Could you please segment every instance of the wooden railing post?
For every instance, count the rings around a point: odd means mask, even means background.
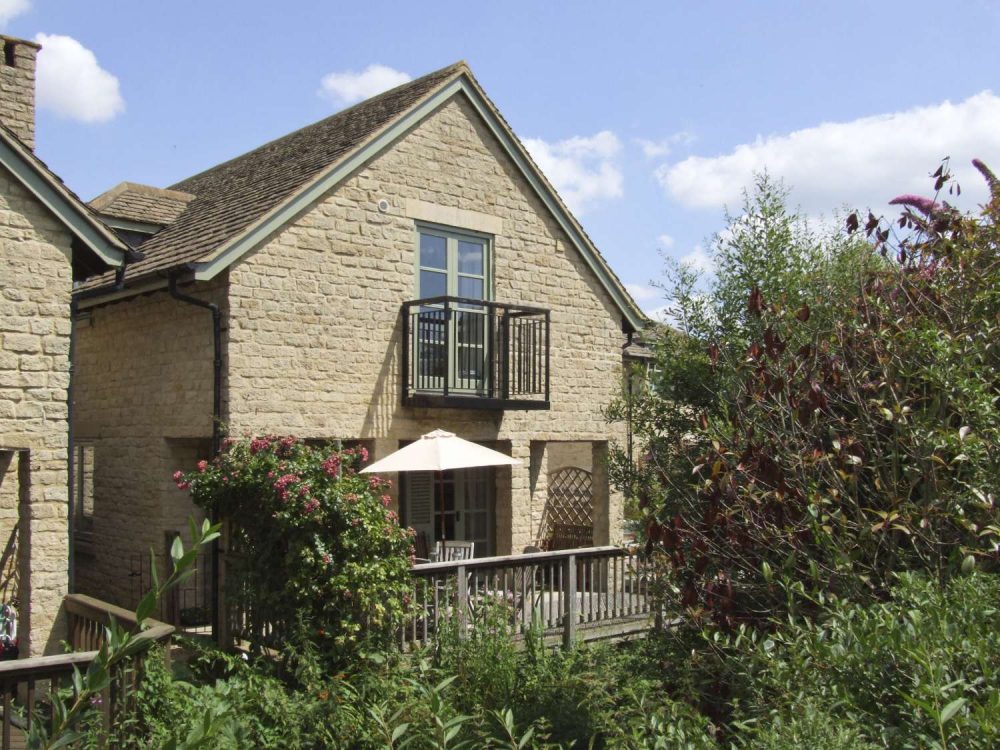
[[[575,642],[578,616],[577,595],[577,576],[576,555],[570,554],[565,561],[564,581],[565,581],[563,595],[566,599],[564,610],[564,627],[563,640],[565,649],[571,649]]]
[[[466,569],[464,565],[459,565],[456,572],[457,578],[456,588],[457,594],[457,598],[459,637],[464,639],[467,635],[466,631],[468,620],[468,605],[469,601],[468,588],[466,574]]]
[[[213,556],[217,564],[217,569],[212,572],[216,576],[215,583],[218,593],[215,620],[217,624],[216,639],[217,645],[224,650],[228,650],[233,646],[230,628],[230,615],[227,597],[228,589],[226,572],[227,556],[231,547],[232,530],[230,522],[226,521],[222,526],[221,538],[217,542],[219,546],[218,554]]]

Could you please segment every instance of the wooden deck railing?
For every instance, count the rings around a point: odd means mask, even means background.
[[[417,565],[412,568],[414,587],[411,597],[415,612],[401,634],[402,645],[422,645],[432,639],[448,618],[456,622],[460,635],[492,606],[505,611],[514,636],[522,636],[531,628],[539,629],[546,641],[561,640],[568,646],[579,640],[620,636],[650,628],[652,613],[652,571],[637,551],[607,546]]]
[[[73,653],[0,662],[0,689],[3,711],[0,750],[24,747],[24,738],[35,720],[47,720],[51,715],[46,697],[68,682],[75,668],[84,671],[96,657],[104,637],[104,629],[113,618],[123,627],[134,631],[137,627],[134,613],[87,596],[72,594],[64,598],[68,629],[68,641],[74,649]],[[136,659],[122,665],[115,673],[110,686],[101,696],[99,707],[105,732],[110,729],[113,720],[131,705],[141,672],[141,661]],[[156,641],[163,640],[175,631],[172,625],[156,621],[148,621],[149,626],[137,637]]]

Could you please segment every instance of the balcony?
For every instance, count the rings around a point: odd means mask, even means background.
[[[550,312],[544,309],[458,297],[443,296],[404,302],[403,307],[402,400],[403,406],[520,410],[549,409],[549,368]]]

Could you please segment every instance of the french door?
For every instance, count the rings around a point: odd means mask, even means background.
[[[489,388],[491,323],[487,307],[466,301],[459,303],[435,303],[421,306],[417,315],[413,366],[415,370],[413,381],[430,390],[445,390],[458,393],[485,393]],[[490,297],[489,268],[488,256],[490,244],[487,238],[433,228],[420,227],[419,234],[417,294],[419,300],[445,296],[487,301]]]
[[[441,472],[411,472],[404,475],[403,490],[403,519],[405,524],[425,536],[431,548],[440,539],[474,541],[476,557],[490,556],[494,551],[494,502],[495,472],[490,466]]]

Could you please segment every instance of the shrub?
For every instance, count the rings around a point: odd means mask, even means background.
[[[382,649],[391,643],[406,611],[412,548],[411,531],[401,528],[386,491],[388,481],[356,473],[357,464],[367,458],[364,448],[339,451],[331,447],[312,447],[290,437],[269,436],[228,442],[227,449],[212,462],[202,461],[195,472],[174,474],[180,488],[189,489],[197,505],[229,522],[229,549],[239,554],[226,561],[231,590],[241,591],[255,647],[263,646],[268,626],[276,626],[286,638],[303,633],[318,646],[331,668],[347,663],[362,648]]]
[[[877,600],[886,595],[895,572],[920,569],[944,581],[968,557],[991,565],[1000,536],[995,505],[1000,464],[1000,347],[1000,224],[1000,199],[995,199],[977,216],[963,216],[945,204],[905,196],[899,237],[871,214],[865,224],[871,258],[848,301],[774,290],[767,296],[752,276],[747,278],[741,317],[724,307],[734,321],[721,329],[725,340],[691,338],[671,345],[694,360],[691,367],[709,372],[691,400],[657,407],[668,398],[656,395],[638,430],[648,452],[640,469],[617,472],[650,508],[647,529],[650,550],[662,551],[677,596],[693,617],[708,616],[728,629],[749,621],[768,629],[772,617],[803,607],[816,612],[828,595]],[[934,176],[938,189],[948,182],[944,168]],[[852,215],[849,227],[859,229],[859,219]]]
[[[931,747],[994,748],[1000,743],[1000,712],[1000,635],[996,628],[1000,590],[1000,580],[989,573],[953,579],[946,587],[924,577],[903,575],[892,591],[892,600],[864,607],[845,603],[833,604],[820,622],[800,619],[733,650],[731,656],[740,669],[746,692],[740,701],[744,727],[757,726],[750,736],[815,736],[823,722],[852,728],[851,734],[883,747]]]

